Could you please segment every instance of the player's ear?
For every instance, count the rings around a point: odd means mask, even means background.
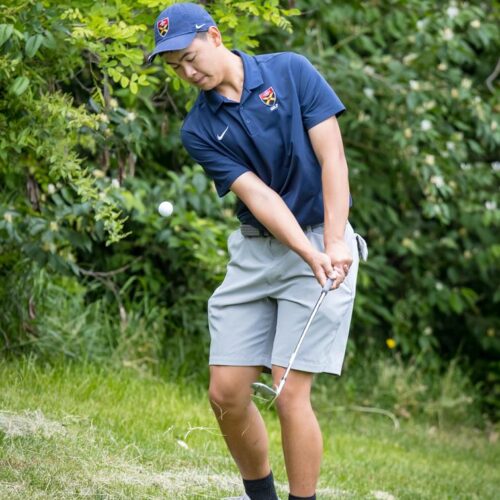
[[[220,32],[217,27],[213,26],[212,26],[208,29],[207,33],[208,39],[217,47],[221,45],[222,43],[222,37]]]

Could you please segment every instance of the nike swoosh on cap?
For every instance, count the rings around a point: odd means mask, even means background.
[[[228,125],[225,130],[219,135],[217,135],[217,137],[219,141],[222,140],[227,131],[229,127]]]
[[[207,23],[205,23],[198,25],[199,24],[195,24],[195,28],[198,29],[199,29],[205,25]]]

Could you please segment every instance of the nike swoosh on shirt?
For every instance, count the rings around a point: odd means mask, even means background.
[[[195,24],[196,29],[199,29],[205,25],[207,23],[205,23],[198,25],[199,24]]]
[[[217,135],[217,137],[219,141],[222,140],[227,131],[229,127],[228,125],[225,130],[219,135]]]

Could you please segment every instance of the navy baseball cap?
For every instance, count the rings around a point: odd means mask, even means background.
[[[150,64],[156,56],[162,52],[169,51],[181,50],[189,46],[195,37],[196,33],[206,31],[212,26],[216,26],[216,24],[208,12],[199,5],[192,3],[176,3],[163,10],[157,18],[154,25],[155,41],[155,47],[147,60]]]

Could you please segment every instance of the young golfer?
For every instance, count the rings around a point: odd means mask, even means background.
[[[191,3],[179,3],[164,10],[155,21],[155,49],[149,57],[150,62],[158,54],[173,68],[179,77],[200,89],[198,98],[185,120],[182,129],[182,141],[192,158],[203,166],[221,197],[232,190],[240,201],[236,212],[242,226],[230,235],[228,243],[230,257],[225,278],[208,302],[208,314],[211,339],[209,398],[224,438],[242,476],[247,499],[258,500],[277,498],[268,456],[268,438],[262,417],[252,401],[251,384],[256,381],[263,370],[272,371],[274,384],[278,384],[327,276],[334,279],[333,290],[327,295],[300,349],[283,391],[276,402],[282,433],[282,441],[291,499],[314,499],[322,454],[322,435],[310,402],[310,392],[314,374],[324,372],[339,375],[342,368],[353,305],[359,259],[358,249],[366,256],[365,240],[355,234],[347,219],[350,203],[347,166],[337,119],[346,109],[333,90],[305,57],[289,52],[252,56],[225,47],[215,22],[202,7]]]

